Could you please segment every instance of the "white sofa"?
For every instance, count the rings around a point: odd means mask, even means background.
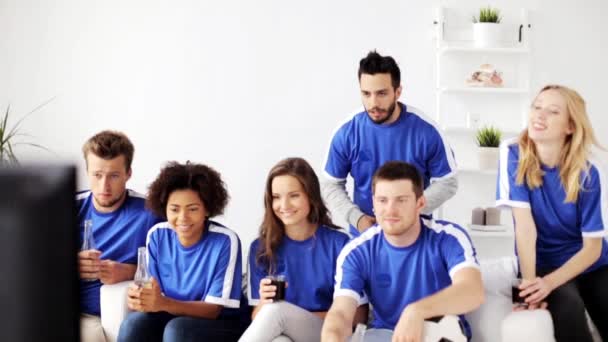
[[[472,342],[507,342],[534,341],[538,342],[553,341],[552,322],[549,313],[543,310],[516,312],[511,312],[511,279],[516,278],[516,263],[514,258],[508,257],[480,262],[486,295],[485,303],[477,310],[466,315],[467,319],[471,326],[473,335]],[[114,342],[117,337],[121,322],[129,311],[126,305],[126,290],[131,282],[123,282],[118,284],[101,286],[101,311],[102,323],[108,342]],[[593,327],[595,342],[602,342],[597,333]]]
[[[126,281],[120,283],[109,285],[102,285],[100,292],[100,299],[101,321],[103,327],[107,342],[115,342],[117,339],[120,326],[129,311],[126,300],[127,296],[126,297],[127,290],[132,281]]]

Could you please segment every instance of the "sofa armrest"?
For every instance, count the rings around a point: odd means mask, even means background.
[[[511,279],[515,279],[517,270],[516,261],[513,257],[505,257],[481,262],[481,272],[484,285],[485,302],[476,310],[465,315],[471,327],[472,333],[472,342],[496,342],[500,334],[502,321],[512,310],[511,295]]]
[[[127,291],[132,281],[126,281],[110,285],[104,285],[101,287],[100,296],[101,322],[103,327],[107,342],[114,342],[117,338],[121,323],[129,312],[127,305]]]

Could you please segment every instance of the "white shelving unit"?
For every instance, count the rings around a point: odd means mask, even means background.
[[[436,120],[452,144],[459,167],[459,190],[455,197],[444,204],[439,213],[440,217],[465,225],[477,247],[480,259],[513,254],[513,228],[510,213],[504,210],[500,220],[505,227],[504,231],[483,231],[470,229],[471,212],[474,207],[490,207],[494,205],[497,170],[480,170],[477,166],[477,148],[475,142],[476,129],[487,124],[496,127],[503,131],[503,137],[514,137],[525,127],[529,108],[530,94],[531,48],[529,40],[530,26],[528,22],[528,11],[523,9],[519,13],[519,17],[511,15],[512,22],[505,28],[519,31],[511,37],[518,37],[497,47],[483,48],[475,47],[472,41],[471,24],[466,27],[450,26],[450,21],[455,18],[453,9],[439,7],[436,11],[435,23],[436,31]],[[483,63],[492,64],[502,75],[504,86],[495,88],[468,86],[464,80]],[[447,34],[452,30],[457,30],[456,34]]]

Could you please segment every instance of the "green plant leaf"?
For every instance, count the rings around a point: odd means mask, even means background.
[[[489,6],[484,8],[480,8],[478,17],[473,16],[473,22],[476,23],[478,22],[483,23],[499,23],[503,19],[500,15],[500,11],[497,9]]]
[[[499,147],[502,135],[502,133],[499,129],[492,126],[484,126],[477,131],[476,138],[477,142],[480,147]]]
[[[0,119],[0,165],[13,166],[19,165],[19,161],[14,151],[14,147],[18,145],[24,145],[42,149],[51,152],[47,148],[38,144],[28,141],[19,141],[18,138],[26,137],[31,138],[32,136],[26,133],[20,131],[20,127],[24,120],[54,99],[53,97],[36,107],[17,121],[16,124],[9,128],[8,124],[10,113],[10,105],[8,105],[4,114]]]

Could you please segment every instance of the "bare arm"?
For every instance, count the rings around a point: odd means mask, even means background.
[[[480,306],[484,300],[484,290],[480,270],[470,267],[466,267],[457,271],[453,276],[451,285],[436,293],[409,305],[415,306],[418,311],[422,313],[423,319],[444,315],[456,315],[466,313],[474,310]]]
[[[526,297],[526,302],[536,304],[540,302],[544,299],[556,288],[562,285],[582,273],[596,261],[600,256],[602,248],[602,237],[595,238],[583,238],[583,247],[564,264],[553,272],[548,274],[541,278],[537,278],[521,292],[521,296]]]
[[[513,207],[512,210],[514,218],[515,228],[515,237],[520,267],[523,279],[531,280],[536,278],[536,249],[537,231],[535,223],[532,216],[530,208],[521,208]]]
[[[445,202],[456,194],[458,187],[458,180],[456,175],[452,175],[454,176],[444,178],[434,181],[425,189],[424,194],[426,201],[426,205],[423,211],[424,213],[429,214],[436,210],[438,208]]]
[[[583,247],[564,264],[559,268],[546,276],[547,280],[552,284],[554,288],[558,287],[582,273],[594,263],[597,261],[601,254],[602,248],[602,240],[601,236],[596,238],[583,238]]]
[[[339,296],[334,298],[332,305],[325,318],[321,335],[321,341],[326,342],[331,342],[335,341],[342,342],[346,340],[346,338],[352,334],[352,324],[357,308],[357,301],[352,298],[344,296]]]
[[[357,324],[361,323],[366,324],[368,319],[369,308],[369,304],[364,304],[357,307],[353,320],[352,325],[354,328]],[[328,311],[323,311],[321,312],[311,312],[315,315],[322,319],[325,319],[327,315]]]
[[[407,306],[403,311],[393,333],[393,341],[421,341],[423,333],[424,320],[437,316],[462,314],[476,309],[484,301],[484,291],[479,270],[470,267],[466,267],[456,272],[452,278],[452,285],[432,295],[422,299]]]

